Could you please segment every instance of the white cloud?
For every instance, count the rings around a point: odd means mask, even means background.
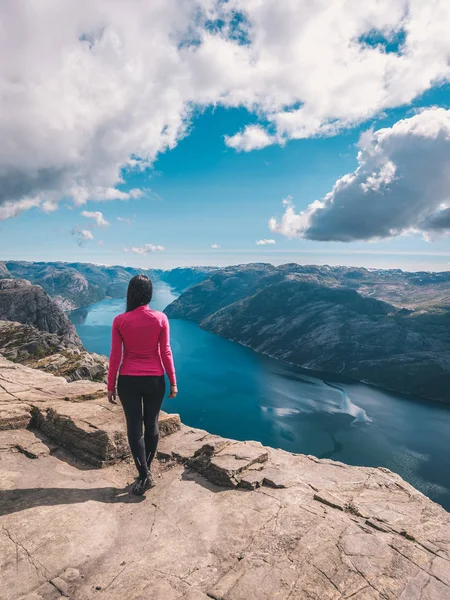
[[[87,230],[80,230],[79,233],[84,240],[93,240],[94,238],[94,236],[91,231]]]
[[[342,241],[365,240],[420,233],[428,240],[450,233],[450,110],[439,108],[429,108],[410,118],[399,121],[391,127],[363,133],[359,142],[358,169],[337,180],[332,190],[321,200],[316,200],[303,211],[296,212],[291,197],[284,201],[285,211],[280,220],[272,218],[269,223],[270,230],[291,237],[301,237],[321,241],[334,240]]]
[[[219,249],[220,247],[220,245],[218,244],[212,244],[211,247],[213,249]]]
[[[268,134],[261,126],[254,125],[246,126],[243,132],[230,136],[225,136],[225,141],[226,145],[239,151],[248,151],[256,149],[261,149],[276,142],[277,138]],[[282,141],[281,137],[279,141]]]
[[[140,247],[124,248],[123,251],[126,252],[131,252],[142,255],[158,251],[163,251],[164,247],[161,245],[146,244]]]
[[[93,234],[90,230],[82,229],[78,227],[74,227],[71,232],[71,234],[75,236],[77,241],[78,246],[82,246],[84,245],[86,241],[92,240],[94,239],[94,235]]]
[[[132,218],[122,217],[117,217],[117,221],[125,223],[129,225],[130,225],[135,222],[135,216],[134,214]]]
[[[271,239],[263,239],[256,241],[256,245],[261,245],[274,244],[276,243],[275,240]]]
[[[104,218],[103,214],[99,211],[92,212],[88,211],[82,211],[81,214],[84,217],[93,219],[99,227],[107,227],[110,223]]]
[[[100,240],[96,243],[100,246],[104,246],[104,241],[102,240]]]
[[[40,196],[30,197],[25,197],[16,201],[11,201],[7,200],[2,204],[0,196],[0,221],[16,216],[22,212],[41,205],[41,200]]]
[[[446,0],[370,0],[332,0],[328,2],[305,0],[230,0],[226,3],[213,0],[153,0],[149,2],[65,0],[63,12],[57,0],[37,3],[30,11],[30,1],[16,2],[1,2],[0,75],[3,90],[0,99],[0,218],[7,218],[35,205],[53,211],[63,197],[80,206],[92,200],[130,199],[146,194],[142,190],[120,191],[127,169],[145,169],[161,152],[170,151],[187,132],[193,109],[209,106],[244,107],[259,118],[240,132],[228,131],[227,145],[245,151],[304,137],[334,134],[391,107],[407,104],[432,86],[450,79],[450,3]],[[211,27],[214,22],[224,26]]]

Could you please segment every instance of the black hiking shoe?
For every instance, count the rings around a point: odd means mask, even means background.
[[[147,477],[143,479],[139,477],[137,478],[132,490],[133,494],[140,496],[144,494],[147,490],[155,486],[155,483],[150,472]]]

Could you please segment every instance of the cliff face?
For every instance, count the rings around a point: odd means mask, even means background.
[[[257,442],[237,442],[182,425],[177,415],[160,414],[161,439],[153,470],[157,485],[142,499],[129,494],[135,470],[129,459],[122,408],[107,403],[105,385],[88,382],[71,382],[0,359],[0,430],[1,492],[0,566],[3,600],[55,600],[63,596],[76,600],[153,598],[157,600],[326,600],[447,600],[450,596],[450,515],[387,469],[355,467],[265,447]]]
[[[203,328],[248,346],[255,350],[309,369],[339,373],[389,389],[441,400],[449,400],[448,385],[450,374],[450,311],[444,308],[414,310],[398,307],[348,288],[327,284],[313,276],[297,273],[283,267],[264,270],[247,268],[225,269],[189,289],[165,310],[169,317],[195,320]]]
[[[82,346],[74,327],[65,314],[53,300],[45,293],[41,287],[24,280],[2,279],[0,283],[0,320],[15,321],[36,327],[40,331],[56,334],[67,343],[78,347]]]

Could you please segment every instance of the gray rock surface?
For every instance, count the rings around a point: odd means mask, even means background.
[[[0,279],[0,321],[13,321],[28,325],[32,325],[41,331],[55,334],[67,344],[82,348],[81,342],[74,327],[66,315],[59,307],[44,291],[39,285],[32,285],[29,281],[13,279]]]
[[[104,385],[87,382],[68,383],[59,378],[1,360],[0,364],[0,418],[7,424],[8,406],[25,405],[35,416],[34,429],[8,428],[0,432],[0,588],[3,600],[56,600],[66,597],[76,600],[208,600],[411,600],[448,600],[450,596],[450,515],[387,469],[355,467],[265,447],[256,442],[236,442],[179,424],[177,416],[163,415],[168,424],[153,470],[158,484],[141,499],[129,494],[135,468],[125,456],[124,425],[120,407],[106,404]],[[86,438],[85,453],[98,456],[100,448],[123,448],[96,469],[73,455]],[[70,428],[68,443],[63,429]]]
[[[89,379],[95,381],[103,381],[107,378],[108,364],[108,357],[89,352],[76,346],[55,334],[40,331],[32,326],[10,321],[0,321],[0,354],[12,361],[16,362],[57,375],[63,376],[68,382],[80,379]]]

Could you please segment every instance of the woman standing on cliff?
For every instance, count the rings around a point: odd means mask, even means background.
[[[112,403],[116,403],[116,377],[117,379],[117,392],[126,417],[128,440],[138,473],[132,492],[139,496],[155,485],[150,470],[151,464],[156,452],[158,441],[158,418],[165,391],[164,371],[168,375],[170,386],[169,398],[175,398],[177,394],[176,378],[170,342],[168,318],[164,313],[151,309],[148,305],[152,297],[152,284],[150,279],[143,275],[137,275],[131,279],[128,286],[126,312],[115,317],[112,327],[112,341],[108,377],[108,400]],[[144,435],[141,434],[144,424]]]

